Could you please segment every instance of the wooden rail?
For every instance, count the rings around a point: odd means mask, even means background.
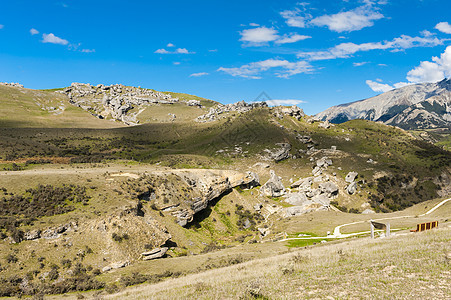
[[[416,229],[412,229],[411,232],[419,232],[432,229],[433,228],[438,227],[438,221],[432,221],[434,222],[429,222],[418,224],[417,225]]]

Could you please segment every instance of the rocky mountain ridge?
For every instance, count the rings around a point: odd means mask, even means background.
[[[371,98],[350,103],[334,106],[316,115],[319,119],[335,123],[342,123],[354,119],[364,119],[374,121],[379,121],[389,125],[397,126],[404,129],[429,129],[443,127],[451,127],[451,79],[445,79],[436,83],[426,83],[411,85],[396,89]]]

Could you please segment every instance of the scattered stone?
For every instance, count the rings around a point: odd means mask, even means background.
[[[337,150],[337,146],[331,146],[331,150],[336,151]]]
[[[24,239],[27,240],[32,240],[39,239],[41,236],[41,230],[37,229],[38,230],[33,230],[29,231],[24,234]]]
[[[167,247],[160,247],[162,248],[157,248],[147,252],[141,253],[142,259],[145,260],[150,260],[159,258],[163,257],[166,253],[168,249]]]
[[[264,237],[270,234],[270,229],[268,228],[257,228],[260,233],[262,237]]]
[[[21,88],[25,87],[23,85],[18,83],[14,83],[0,82],[0,85],[8,86],[13,87],[17,87]]]
[[[243,227],[245,228],[243,229],[247,229],[250,228],[252,224],[251,223],[249,219],[247,218],[244,223]]]
[[[363,211],[362,210],[362,214],[373,214],[376,212],[373,210],[368,208]]]
[[[346,175],[345,180],[346,182],[350,183],[354,182],[355,179],[358,175],[358,173],[353,171],[351,172],[350,172]]]
[[[262,209],[263,205],[260,203],[257,204],[253,206],[254,210],[259,211]]]

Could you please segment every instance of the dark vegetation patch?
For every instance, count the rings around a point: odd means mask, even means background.
[[[64,185],[60,187],[55,187],[51,185],[40,185],[35,188],[31,188],[21,195],[17,195],[10,193],[0,199],[0,231],[7,230],[16,242],[21,242],[24,233],[17,229],[21,224],[29,225],[33,223],[38,217],[49,216],[66,213],[75,210],[74,204],[79,203],[86,205],[91,198],[86,193],[86,188],[81,186],[72,185]],[[4,193],[6,189],[3,189]]]

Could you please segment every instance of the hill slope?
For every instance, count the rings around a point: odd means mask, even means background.
[[[340,123],[354,119],[362,119],[385,122],[385,124],[397,126],[406,129],[424,129],[442,127],[451,127],[451,79],[445,80],[435,83],[427,83],[411,85],[396,89],[368,99],[340,105],[332,107],[316,115],[322,120],[327,120],[333,123]]]

